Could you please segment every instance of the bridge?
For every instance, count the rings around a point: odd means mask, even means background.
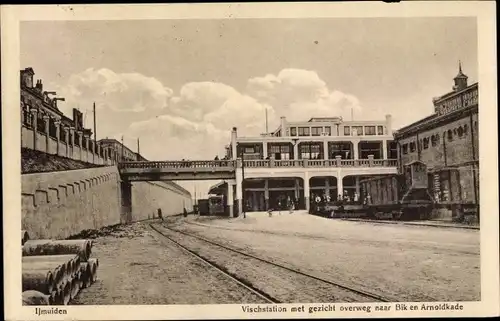
[[[151,181],[174,180],[221,180],[236,179],[237,172],[245,171],[245,178],[261,177],[263,175],[281,175],[288,176],[298,171],[322,174],[332,171],[333,169],[342,170],[347,173],[375,174],[392,174],[397,172],[397,159],[341,159],[337,157],[336,159],[316,160],[310,160],[306,159],[300,160],[217,160],[175,161],[144,161],[122,162],[117,165],[123,179],[127,181]]]

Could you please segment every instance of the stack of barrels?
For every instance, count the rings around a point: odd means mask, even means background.
[[[22,231],[22,279],[23,305],[67,305],[77,296],[81,289],[88,287],[96,281],[99,262],[97,258],[90,258],[92,250],[92,240],[29,240],[29,236],[26,231]]]

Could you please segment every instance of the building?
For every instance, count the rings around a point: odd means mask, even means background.
[[[478,126],[478,83],[468,85],[468,78],[462,71],[460,62],[458,74],[454,79],[453,90],[440,97],[433,99],[434,113],[425,118],[398,130],[395,134],[399,152],[399,167],[415,160],[420,160],[428,165],[429,191],[434,197],[436,204],[434,213],[435,217],[450,219],[461,215],[464,205],[468,211],[479,213],[479,169]]]
[[[58,101],[64,101],[64,98],[54,97],[57,92],[44,90],[42,80],[38,80],[34,84],[34,70],[29,67],[20,71],[20,93],[21,127],[21,147],[40,151],[46,153],[83,161],[96,164],[111,164],[111,158],[110,151],[106,150],[92,139],[93,134],[91,130],[83,127],[83,116],[81,112],[73,108],[73,118],[69,118],[60,111],[57,105]]]
[[[116,162],[139,161],[148,161],[138,153],[133,151],[122,143],[115,139],[111,139],[105,138],[107,139],[102,139],[98,141],[100,145],[113,151],[114,159]]]
[[[307,209],[316,195],[336,199],[339,194],[348,195],[352,199],[360,195],[359,180],[366,176],[397,173],[397,146],[393,139],[392,131],[391,116],[387,115],[384,121],[344,121],[341,117],[325,118],[312,118],[307,121],[289,122],[285,117],[281,117],[281,124],[274,132],[263,134],[257,137],[238,137],[236,128],[232,129],[231,143],[226,149],[226,159],[243,159],[243,167],[239,166],[235,180],[216,185],[208,193],[219,194],[221,188],[227,191],[228,206],[236,194],[236,207],[252,211],[260,211],[281,206],[287,203],[289,199],[295,201],[298,208]]]
[[[44,91],[42,80],[37,80],[34,85],[34,70],[29,67],[20,71],[20,80],[21,132],[21,147],[82,161],[97,164],[108,165],[117,163],[121,158],[121,144],[116,140],[105,139],[95,142],[92,130],[84,127],[83,120],[83,114],[77,109],[73,107],[73,119],[64,115],[57,105],[57,101],[64,101],[64,98],[54,97],[57,93],[53,91]],[[134,161],[146,159],[126,147],[123,150],[124,160]]]

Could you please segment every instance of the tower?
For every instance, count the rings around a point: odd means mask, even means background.
[[[453,90],[455,91],[459,91],[465,89],[467,86],[467,81],[468,77],[462,72],[461,62],[459,60],[459,71],[458,75],[454,78],[454,83]]]

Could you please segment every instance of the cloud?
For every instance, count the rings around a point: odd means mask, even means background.
[[[284,69],[276,75],[270,74],[248,80],[246,92],[241,92],[226,84],[214,82],[196,82],[186,83],[176,94],[157,79],[134,73],[116,73],[107,69],[94,69],[90,68],[78,74],[72,75],[64,86],[58,87],[58,94],[66,98],[64,113],[71,115],[69,109],[79,106],[90,110],[94,100],[97,106],[97,125],[98,138],[111,137],[118,139],[123,135],[127,146],[135,150],[137,137],[141,142],[141,153],[148,159],[212,159],[216,154],[220,157],[224,155],[225,147],[230,141],[230,134],[232,127],[237,127],[239,136],[256,136],[265,131],[265,116],[267,111],[269,130],[272,131],[278,127],[280,116],[286,116],[289,121],[307,120],[311,117],[343,116],[349,120],[352,109],[357,116],[366,115],[366,111],[361,112],[361,104],[356,97],[338,90],[330,90],[316,72],[307,70],[293,69]]]
[[[272,108],[266,104],[258,102],[255,98],[241,93],[229,86],[221,83],[211,82],[194,82],[186,84],[182,87],[178,96],[174,96],[170,101],[168,111],[172,114],[189,120],[193,122],[212,125],[216,129],[224,131],[230,131],[232,127],[238,127],[242,133],[249,135],[256,135],[265,130],[265,109],[267,108],[269,114],[274,115]]]
[[[230,130],[223,130],[216,128],[213,124],[204,122],[194,122],[181,117],[168,115],[164,115],[148,120],[132,123],[126,133],[133,137],[139,137],[141,144],[141,154],[144,154],[147,158],[162,160],[199,159],[211,159],[218,155],[220,157],[224,155],[225,145],[229,143],[230,139]]]
[[[260,102],[272,105],[276,113],[280,116],[285,116],[290,120],[300,121],[301,120],[306,120],[313,116],[318,117],[324,117],[341,116],[345,119],[350,119],[351,110],[355,113],[361,115],[361,105],[359,101],[355,96],[344,93],[338,90],[330,90],[325,82],[313,71],[297,69],[284,69],[276,75],[271,74],[261,77],[257,77],[249,79],[247,86],[249,94],[255,96]]]
[[[91,106],[95,100],[97,109],[125,112],[140,112],[152,109],[161,109],[166,107],[167,103],[173,92],[170,88],[165,87],[161,82],[154,78],[145,76],[137,73],[116,73],[108,69],[103,68],[98,70],[90,68],[82,72],[71,76],[66,84],[58,88],[58,94],[66,98],[66,101],[75,102],[83,106]],[[70,109],[74,107],[64,103],[65,109]],[[67,113],[71,110],[63,110]]]

